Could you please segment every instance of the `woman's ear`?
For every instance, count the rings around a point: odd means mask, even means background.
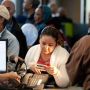
[[[57,40],[57,45],[59,45],[63,46],[64,45],[64,41],[61,39],[59,40]]]

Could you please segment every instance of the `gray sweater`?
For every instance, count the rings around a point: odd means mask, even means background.
[[[7,49],[7,56],[8,58],[13,55],[18,56],[19,54],[19,43],[15,36],[12,34],[5,28],[1,33],[1,35],[0,39],[7,39],[8,40]],[[9,60],[8,63],[10,64]],[[13,65],[12,64],[12,66],[13,66]]]

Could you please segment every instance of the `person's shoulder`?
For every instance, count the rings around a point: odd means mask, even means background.
[[[59,52],[70,54],[69,53],[66,49],[59,45],[56,47],[56,50]]]
[[[70,54],[69,53],[67,50],[59,45],[55,48],[57,49],[54,51],[54,55],[56,55],[56,57],[60,57],[61,59],[62,64],[65,64],[66,63],[68,59]],[[60,60],[60,59],[59,58],[59,60]]]
[[[11,40],[17,40],[17,39],[12,33],[7,30],[5,32],[6,37]]]
[[[86,35],[82,37],[77,41],[82,44],[83,43],[89,43],[90,41],[90,35]]]
[[[28,50],[36,50],[40,48],[40,44],[38,44],[33,46]]]
[[[29,54],[33,53],[33,54],[37,53],[40,49],[40,45],[39,44],[37,45],[31,46],[28,51],[27,53]]]
[[[89,39],[90,41],[90,35],[86,35],[82,37],[81,40],[85,40]]]
[[[59,49],[66,50],[65,48],[59,45],[55,48]]]

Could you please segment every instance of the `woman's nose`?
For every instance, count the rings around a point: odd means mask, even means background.
[[[48,50],[49,46],[47,45],[45,45],[45,49]]]

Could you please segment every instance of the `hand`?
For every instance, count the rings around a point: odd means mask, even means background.
[[[56,75],[58,73],[58,69],[54,66],[45,66],[46,71],[51,75]]]
[[[31,67],[31,69],[34,73],[39,74],[41,74],[41,69],[35,64],[34,63]]]
[[[37,64],[37,68],[41,70],[42,71],[46,71],[45,68],[46,65],[41,64]]]
[[[9,72],[11,73],[7,73],[9,79],[16,79],[19,83],[21,78],[16,72],[15,72]]]

